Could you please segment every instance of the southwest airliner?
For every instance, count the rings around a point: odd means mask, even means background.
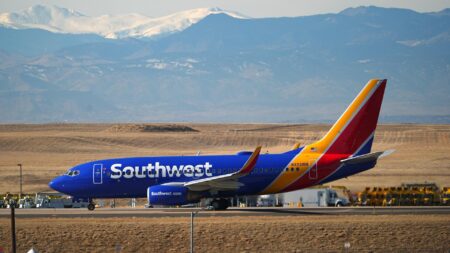
[[[70,169],[64,174],[53,179],[48,185],[55,190],[71,196],[75,199],[89,199],[88,210],[95,210],[94,198],[147,198],[150,205],[182,205],[200,202],[201,198],[210,200],[209,206],[217,210],[226,209],[229,205],[227,198],[246,195],[274,194],[292,191],[326,183],[353,175],[372,168],[376,165],[378,158],[387,155],[393,151],[371,152],[373,141],[387,80],[374,79],[369,81],[327,133],[320,140],[305,146],[296,145],[289,151],[278,154],[260,154],[262,147],[256,147],[254,151],[243,151],[230,155],[171,156],[120,158],[94,161],[78,165]]]

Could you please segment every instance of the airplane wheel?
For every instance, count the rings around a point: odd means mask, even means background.
[[[93,203],[89,203],[87,207],[89,209],[87,210],[93,211],[95,209],[95,205]]]
[[[229,207],[229,203],[228,199],[220,199],[221,209],[221,210],[225,210]]]
[[[212,206],[213,210],[225,210],[229,207],[229,203],[227,199],[215,199],[217,200],[213,200],[210,204]]]
[[[210,205],[212,206],[213,210],[220,210],[220,202],[216,200],[213,200]]]

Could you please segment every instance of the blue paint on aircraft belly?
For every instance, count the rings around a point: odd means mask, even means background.
[[[371,162],[361,164],[345,165],[342,167],[336,172],[329,177],[322,181],[321,184],[322,184],[336,180],[350,176],[361,172],[372,168],[376,165],[376,160]]]

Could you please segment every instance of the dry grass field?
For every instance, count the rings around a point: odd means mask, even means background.
[[[196,243],[195,252],[344,252],[344,243],[350,242],[350,252],[438,252],[447,253],[450,248],[450,215],[407,215],[329,216],[305,215],[307,216],[257,217],[222,217],[196,218],[194,231]],[[40,252],[189,252],[189,240],[190,218],[185,218],[129,218],[125,219],[113,218],[93,218],[87,219],[75,218],[19,219],[17,225],[18,252],[25,252],[33,246]],[[0,219],[0,248],[10,249],[9,219]]]
[[[24,167],[24,191],[29,192],[48,190],[47,184],[52,177],[62,173],[72,166],[92,160],[116,157],[165,155],[192,155],[200,151],[204,154],[234,153],[241,150],[251,150],[258,145],[263,145],[264,152],[276,153],[288,150],[297,142],[306,144],[318,139],[329,129],[330,125],[318,125],[244,124],[177,124],[173,125],[161,124],[144,125],[134,124],[123,125],[101,124],[44,124],[42,125],[0,125],[0,192],[18,192],[19,173],[17,164],[22,163]],[[344,185],[353,190],[360,190],[367,186],[384,186],[397,185],[403,182],[436,182],[441,186],[450,185],[450,125],[406,125],[380,125],[377,130],[373,150],[397,149],[395,153],[380,160],[376,168],[352,177],[335,182],[334,185]]]

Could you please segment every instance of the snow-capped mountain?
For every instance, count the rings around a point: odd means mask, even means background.
[[[375,77],[388,79],[389,90],[386,94],[383,110],[389,121],[408,122],[449,123],[450,119],[450,10],[431,13],[420,13],[405,9],[366,7],[351,8],[335,14],[325,14],[302,17],[278,18],[238,19],[216,9],[197,9],[153,19],[141,15],[88,17],[78,12],[54,7],[37,7],[19,14],[2,15],[0,30],[0,122],[127,122],[137,121],[276,122],[293,122],[334,120],[366,81]],[[128,36],[139,37],[166,34],[150,39],[107,39],[103,37],[119,38]],[[21,29],[40,26],[58,33],[37,29]],[[72,34],[79,33],[94,32],[90,34]]]
[[[217,14],[221,13],[226,14],[235,18],[247,18],[237,13],[223,10],[219,8],[203,8],[188,10],[157,18],[152,18],[139,14],[134,13],[117,15],[105,15],[94,17],[87,16],[74,10],[54,6],[36,5],[25,10],[15,13],[4,13],[0,14],[0,26],[17,29],[27,29],[34,28],[41,29],[56,33],[83,34],[96,34],[106,38],[113,39],[132,37],[137,38],[159,36],[181,31],[196,23],[211,14]]]

